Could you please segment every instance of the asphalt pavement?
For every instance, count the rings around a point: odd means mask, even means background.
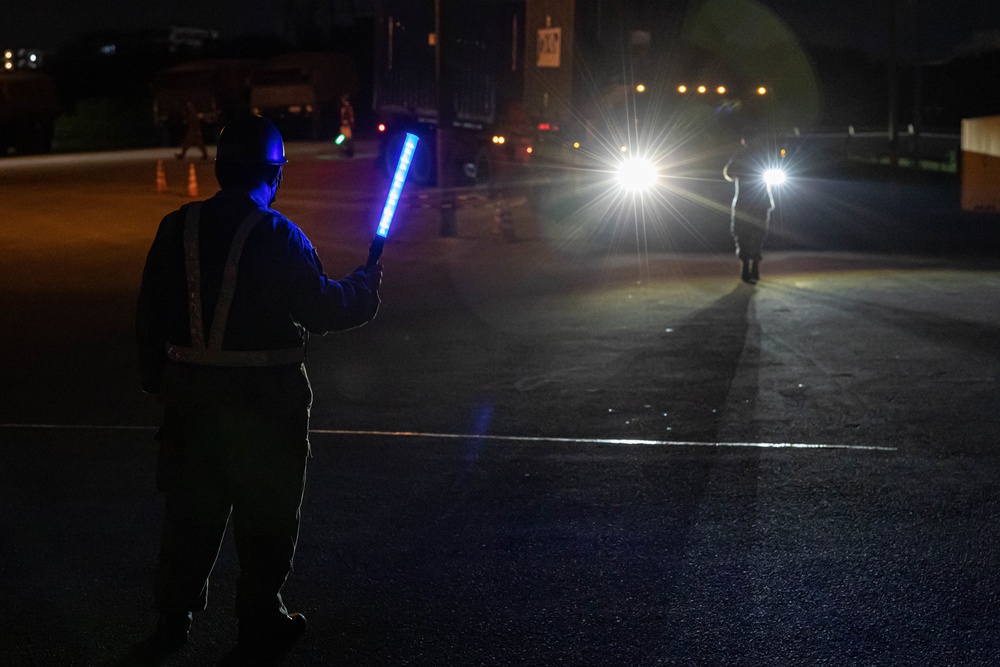
[[[285,665],[993,665],[1000,654],[998,422],[1000,268],[989,220],[953,211],[953,182],[878,185],[849,178],[838,185],[815,181],[788,197],[756,286],[741,284],[718,210],[683,206],[641,221],[608,221],[573,194],[529,203],[512,196],[515,242],[494,240],[492,204],[459,211],[459,237],[440,238],[436,211],[415,208],[404,214],[385,252],[384,306],[374,323],[358,330],[311,340],[308,365],[316,396],[301,540],[285,601],[310,619],[310,628]],[[0,664],[16,666],[115,665],[149,632],[156,618],[148,606],[163,503],[154,486],[156,402],[138,392],[131,328],[138,272],[160,216],[187,200],[178,183],[188,165],[169,163],[170,193],[153,191],[156,151],[0,163],[9,222],[0,227],[2,246],[12,250],[0,267],[0,296],[6,315],[0,336],[0,561]],[[374,197],[382,185],[365,154],[351,163],[318,146],[297,146],[278,206],[303,226],[332,274],[347,272],[364,258]],[[236,641],[232,604],[238,563],[227,538],[213,577],[208,610],[197,616],[190,641],[167,665],[214,665]],[[927,196],[909,208],[887,204],[888,191]],[[211,165],[195,165],[206,197]]]

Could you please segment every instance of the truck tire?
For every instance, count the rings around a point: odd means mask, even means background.
[[[475,182],[480,185],[492,183],[495,177],[495,173],[494,166],[491,154],[488,148],[484,147],[480,147],[475,158]]]

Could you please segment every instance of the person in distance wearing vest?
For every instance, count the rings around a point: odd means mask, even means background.
[[[239,633],[233,655],[280,659],[306,630],[305,616],[287,612],[280,591],[289,573],[297,540],[309,445],[308,432],[312,392],[304,364],[307,335],[357,328],[376,317],[383,266],[361,267],[340,280],[329,279],[311,242],[297,226],[271,207],[282,182],[285,148],[277,128],[262,116],[247,116],[234,120],[222,130],[217,143],[216,174],[221,190],[208,200],[189,203],[162,219],[147,257],[138,300],[136,329],[142,390],[157,395],[163,407],[156,478],[167,499],[154,595],[158,618],[155,632],[142,644],[144,652],[170,655],[185,644],[194,614],[206,608],[208,582],[231,515],[240,568],[235,605]]]
[[[738,149],[723,168],[723,177],[734,185],[734,194],[731,203],[731,234],[734,240],[736,253],[742,264],[741,279],[745,283],[756,284],[760,278],[759,266],[762,259],[762,249],[776,206],[772,185],[765,180],[765,173],[769,167],[767,137],[761,130],[752,125],[743,129]]]

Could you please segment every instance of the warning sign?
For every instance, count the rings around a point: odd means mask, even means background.
[[[551,67],[556,68],[560,67],[561,37],[561,28],[547,28],[538,30],[537,49],[537,67]]]

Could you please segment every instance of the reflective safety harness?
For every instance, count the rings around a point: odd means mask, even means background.
[[[167,343],[166,350],[168,358],[174,361],[201,365],[241,367],[293,365],[303,362],[305,357],[305,347],[252,351],[221,350],[233,296],[235,292],[240,258],[247,238],[254,227],[269,215],[264,211],[252,211],[241,224],[234,235],[225,267],[222,285],[208,338],[205,337],[202,313],[201,276],[199,249],[199,237],[200,201],[189,205],[185,220],[184,237],[186,277],[187,278],[191,347],[182,347]]]

